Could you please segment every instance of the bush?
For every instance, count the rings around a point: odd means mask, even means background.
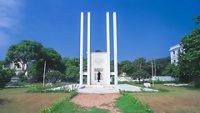
[[[25,73],[22,72],[18,74],[19,77],[21,82],[27,82],[28,80],[26,76],[25,77]]]
[[[8,69],[2,69],[0,66],[0,88],[1,88],[5,87],[6,83],[8,83],[10,81],[11,77],[15,75],[15,74],[14,70]]]
[[[51,71],[47,73],[47,80],[52,83],[55,83],[63,77],[61,76],[65,76],[60,72],[55,70],[51,70]]]
[[[200,76],[199,76],[197,77],[196,77],[194,81],[194,85],[196,88],[200,88]]]

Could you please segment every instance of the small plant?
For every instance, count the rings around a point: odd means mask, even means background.
[[[59,108],[58,107],[64,103],[65,100],[66,102],[66,99],[64,99],[59,101],[55,103],[54,103],[49,107],[43,110],[42,109],[42,113],[51,113],[55,110]]]
[[[71,90],[73,91],[70,91],[70,97],[69,98],[71,99],[77,95],[79,93],[75,90]]]

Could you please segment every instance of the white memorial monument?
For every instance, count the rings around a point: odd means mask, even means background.
[[[87,76],[87,85],[111,85],[111,82],[114,78],[114,85],[117,85],[118,83],[118,71],[117,52],[117,21],[116,12],[113,12],[112,16],[113,22],[113,32],[114,58],[114,72],[110,72],[110,16],[108,11],[106,14],[106,29],[107,47],[107,51],[105,52],[91,52],[90,49],[90,12],[87,12],[87,71],[85,72],[83,72],[83,49],[84,31],[84,14],[85,13],[81,12],[80,23],[80,85],[84,85],[83,82],[83,77],[84,75]]]

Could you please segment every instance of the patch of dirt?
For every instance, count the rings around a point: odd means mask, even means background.
[[[26,93],[24,89],[13,89],[11,90],[5,91],[1,91],[0,94],[0,113],[11,113],[15,112],[24,113],[38,113],[43,109],[49,106],[54,102],[60,99],[65,96],[66,96],[66,93],[43,93],[45,94],[39,93]]]
[[[73,102],[83,107],[87,107],[89,108],[94,107],[102,109],[106,109],[110,111],[110,113],[120,113],[119,110],[114,107],[114,101],[121,95],[117,93],[107,94],[89,94],[81,93],[79,94],[75,97],[72,99],[71,98],[71,102]]]
[[[163,113],[161,112],[170,113],[200,113],[199,110],[200,112],[200,93],[198,92],[199,93],[194,93],[179,95],[169,95],[151,96],[135,96],[138,98],[149,105],[153,109],[155,113]]]

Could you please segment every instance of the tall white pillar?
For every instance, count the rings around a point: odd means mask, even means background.
[[[107,12],[106,15],[106,31],[107,43],[107,47],[108,61],[108,68],[109,76],[108,74],[109,78],[111,74],[110,73],[110,23],[109,12]]]
[[[118,65],[117,50],[117,21],[116,12],[113,12],[113,34],[114,48],[114,66],[115,80],[115,85],[119,84],[118,83]]]
[[[79,71],[80,75],[80,79],[79,84],[82,85],[83,83],[83,34],[84,20],[84,14],[85,13],[81,12],[80,23],[80,73]]]
[[[88,12],[87,15],[87,85],[90,85],[91,79],[90,81],[91,75],[91,71],[90,67],[91,65],[91,61],[90,63],[91,60],[90,55],[91,57],[90,50],[90,12]]]
[[[110,22],[109,17],[109,12],[107,12],[106,15],[106,30],[107,44],[107,53],[111,54],[110,53],[110,24],[109,20]]]

